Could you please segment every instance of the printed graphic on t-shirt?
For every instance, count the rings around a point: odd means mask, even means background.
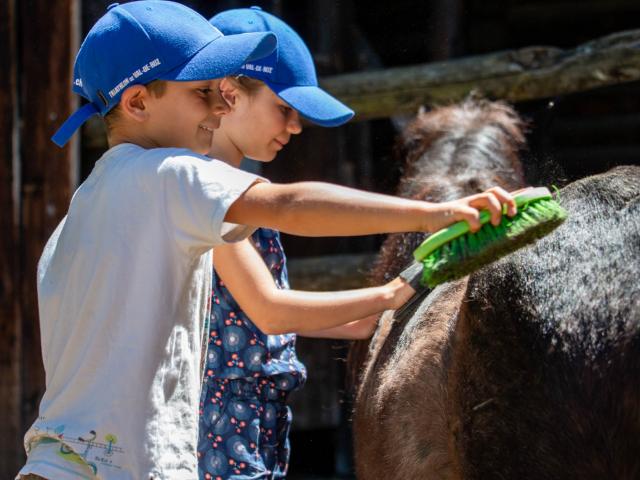
[[[59,425],[55,427],[44,426],[34,426],[35,436],[39,436],[38,443],[60,442],[60,447],[56,455],[65,460],[80,465],[86,465],[93,471],[94,475],[101,471],[100,467],[106,467],[118,469],[122,468],[119,462],[120,456],[124,453],[123,449],[117,446],[118,439],[116,435],[111,432],[101,436],[94,430],[89,431],[86,435],[76,437],[64,435],[65,425]],[[40,420],[44,420],[41,416]]]

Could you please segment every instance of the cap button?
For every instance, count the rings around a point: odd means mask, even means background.
[[[262,10],[262,8],[258,6],[251,6],[250,9],[257,10],[263,11]]]
[[[120,4],[116,2],[111,4],[107,7],[107,11],[111,10],[111,9],[116,7],[120,5]]]

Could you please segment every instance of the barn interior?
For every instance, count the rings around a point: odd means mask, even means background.
[[[469,93],[510,100],[529,123],[528,149],[522,153],[530,180],[561,186],[573,180],[626,164],[640,165],[640,3],[634,0],[452,0],[375,2],[359,0],[256,0],[182,1],[208,18],[224,9],[256,5],[283,18],[304,37],[315,59],[319,80],[331,93],[348,92],[349,98],[358,98],[367,82],[384,82],[387,77],[376,74],[386,71],[400,79],[412,74],[412,67],[457,66],[466,77],[462,88],[456,88],[455,79],[442,75],[440,83],[449,85],[451,94],[419,92],[433,103],[416,103],[400,91],[390,106],[378,106],[370,99],[365,114],[341,128],[324,129],[308,125],[271,164],[246,161],[245,167],[279,183],[306,180],[325,181],[383,193],[393,194],[403,166],[392,154],[394,139],[419,108],[459,100]],[[0,8],[0,38],[5,46],[0,57],[5,74],[0,79],[2,162],[0,166],[0,192],[2,204],[0,303],[0,409],[7,413],[0,427],[0,473],[4,479],[16,473],[24,458],[21,437],[35,417],[44,386],[36,305],[35,268],[44,243],[65,212],[73,191],[107,147],[103,125],[97,119],[84,126],[81,137],[63,150],[48,141],[59,122],[77,103],[70,93],[70,71],[77,45],[111,0],[56,0],[55,7],[43,0],[6,0]],[[293,421],[290,479],[353,478],[349,420],[351,407],[345,379],[346,342],[299,338],[298,354],[310,371],[306,387],[292,396]],[[382,241],[382,236],[351,238],[298,238],[285,235],[283,240],[290,264],[293,289],[351,289],[366,284],[366,271]],[[488,83],[474,82],[474,70],[485,57],[511,51],[512,66],[523,58],[532,73],[514,82],[486,89]],[[636,55],[628,62],[605,72],[600,64],[619,44]],[[583,80],[572,78],[565,68],[552,68],[574,54]],[[539,71],[555,78],[542,86]],[[356,82],[355,90],[345,88],[346,81]]]

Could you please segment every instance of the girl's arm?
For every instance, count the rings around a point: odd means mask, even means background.
[[[362,340],[370,338],[376,330],[381,313],[378,313],[365,318],[350,322],[340,326],[322,330],[306,332],[299,334],[302,336],[316,338],[323,338],[349,340]]]
[[[503,189],[495,187],[485,192],[450,202],[432,203],[372,193],[320,182],[301,182],[289,184],[275,184],[256,182],[237,199],[228,210],[224,221],[256,226],[264,226],[293,234],[307,236],[342,236],[415,231],[433,232],[459,220],[467,220],[473,232],[479,228],[479,209],[489,209],[494,226],[499,223],[503,204],[507,204],[509,216],[515,215],[516,209],[513,197]]]
[[[388,309],[397,309],[407,301],[415,292],[404,280],[398,278],[382,286],[362,289],[332,292],[313,292],[279,289],[260,255],[248,240],[214,248],[214,265],[221,280],[227,287],[239,305],[259,329],[266,334],[299,333],[303,334],[331,329],[377,314]],[[336,331],[346,333],[351,329],[355,334],[367,323]]]

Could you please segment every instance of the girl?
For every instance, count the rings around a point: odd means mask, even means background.
[[[198,454],[201,479],[230,479],[285,478],[289,455],[288,433],[292,415],[286,401],[289,393],[303,385],[306,375],[305,368],[295,355],[295,333],[307,336],[349,339],[367,338],[373,333],[379,313],[387,309],[398,309],[416,292],[399,277],[383,286],[342,292],[304,292],[288,290],[286,263],[278,232],[261,227],[246,241],[217,248],[214,257],[214,282],[207,355],[201,404]],[[232,110],[222,120],[220,128],[214,134],[210,156],[238,167],[243,157],[265,162],[270,162],[291,138],[302,131],[300,115],[321,126],[335,126],[345,123],[354,115],[352,111],[318,87],[312,58],[302,39],[284,22],[256,7],[226,11],[212,18],[211,23],[226,35],[259,31],[272,31],[278,36],[278,53],[257,62],[244,65],[240,76],[221,80],[220,91]],[[501,203],[506,199],[496,194]]]

